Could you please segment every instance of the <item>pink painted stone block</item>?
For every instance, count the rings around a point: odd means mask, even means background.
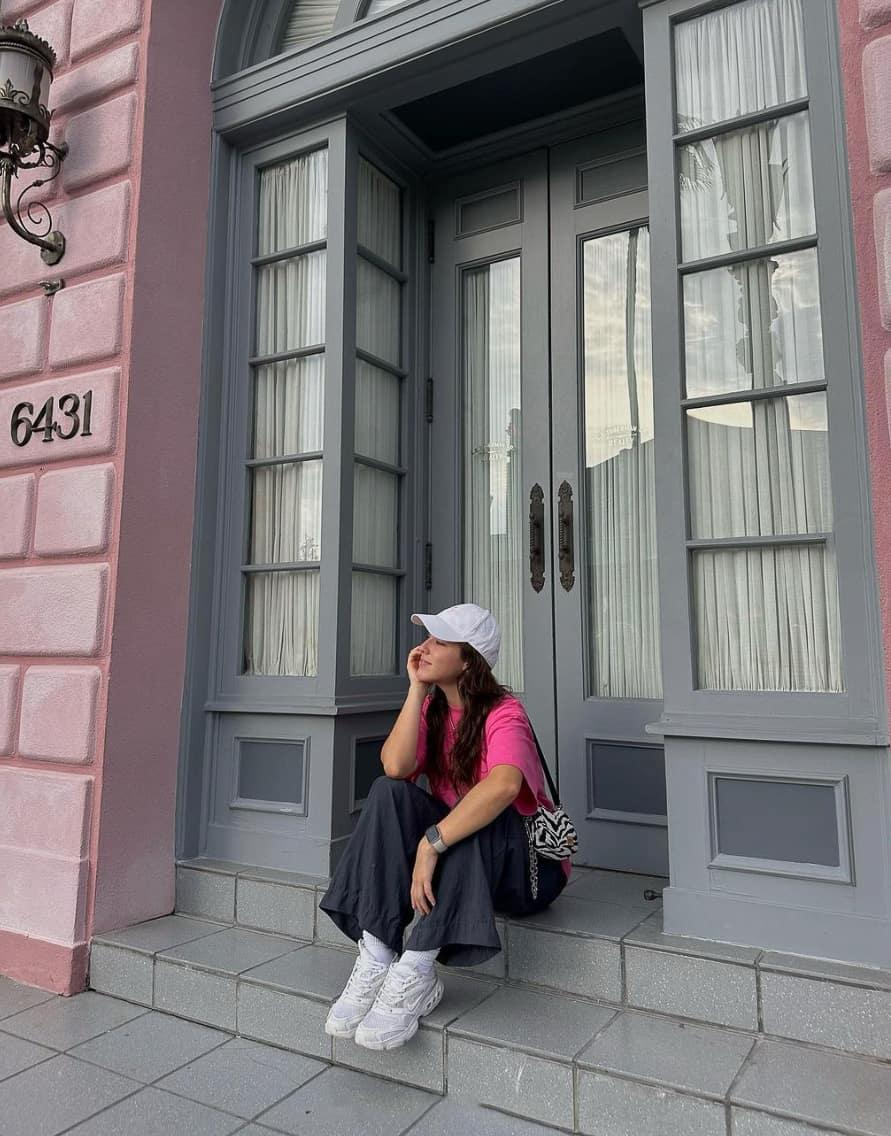
[[[69,283],[74,274],[121,264],[125,258],[129,231],[130,182],[123,181],[53,206],[54,227],[66,235],[65,276]],[[7,225],[0,228],[0,264],[4,264],[4,272],[0,282],[0,295],[18,292],[47,278],[47,269],[34,248],[14,235]],[[44,298],[43,305],[48,316],[50,305]]]
[[[34,547],[35,552],[42,556],[100,552],[107,548],[115,472],[112,464],[54,471],[43,475],[40,479],[38,490]]]
[[[50,43],[56,54],[58,66],[64,66],[68,58],[73,0],[57,0],[57,2],[29,16],[28,21],[30,30]]]
[[[67,111],[91,103],[95,103],[136,81],[139,67],[139,44],[131,43],[96,57],[74,68],[54,79],[52,93],[54,107],[59,111]]]
[[[121,347],[125,278],[121,273],[62,290],[54,298],[49,353],[50,366],[59,367],[95,360],[116,354]]]
[[[885,328],[891,330],[891,189],[885,189],[876,194],[874,202],[874,227],[878,272],[879,301],[882,323]]]
[[[0,755],[7,756],[13,753],[16,734],[16,719],[18,692],[20,677],[20,668],[16,666],[0,666]]]
[[[43,431],[33,433],[26,445],[16,445],[8,427],[0,432],[0,468],[40,464],[90,455],[107,453],[114,449],[117,430],[120,371],[116,368],[19,385],[8,389],[0,388],[0,422],[10,424],[16,409],[21,403],[28,403],[34,409],[28,413],[32,422],[50,397],[54,398],[54,418],[65,434],[71,432],[75,425],[70,416],[59,409],[60,401],[67,395],[77,395],[79,402],[78,416],[80,425],[73,437],[64,439],[54,435],[50,442],[43,442]],[[83,434],[87,424],[86,396],[90,391],[92,402],[89,418],[90,434]],[[72,411],[72,400],[68,399],[64,405]]]
[[[26,669],[23,683],[21,719],[18,752],[25,757],[81,764],[92,761],[95,751],[96,701],[102,672],[96,667],[66,667],[40,666]]]
[[[2,0],[2,4],[0,4],[0,15],[2,15],[2,23],[6,24],[14,22],[20,17],[27,14],[32,10],[41,4],[44,0]]]
[[[3,346],[0,356],[0,380],[36,372],[42,368],[48,313],[47,301],[41,297],[0,307],[0,342]]]
[[[862,25],[869,29],[875,28],[891,21],[891,0],[860,0],[860,17]]]
[[[35,478],[30,474],[0,479],[0,558],[20,558],[26,555],[29,547],[32,524],[33,505],[35,493]]]
[[[93,783],[93,776],[72,772],[61,773],[38,770],[27,770],[7,765],[0,768],[0,845],[33,849],[77,860],[86,855],[88,851]]]
[[[142,0],[116,0],[112,5],[106,0],[76,0],[71,33],[71,57],[76,59],[113,40],[133,32],[139,27],[142,11]]]
[[[86,656],[97,654],[101,648],[104,629],[108,566],[101,564],[11,569],[0,572],[0,655],[43,655]]]
[[[87,859],[74,860],[27,849],[0,846],[0,875],[5,885],[0,891],[0,924],[3,928],[36,938],[72,945],[83,940],[86,929],[86,891],[89,863]]]
[[[128,168],[132,159],[135,136],[134,126],[136,105],[136,94],[130,92],[75,115],[69,121],[65,130],[65,138],[71,150],[63,166],[63,181],[66,189],[70,190],[107,178]]]
[[[863,77],[867,131],[871,168],[876,172],[891,171],[891,36],[885,36],[868,43],[863,55]]]

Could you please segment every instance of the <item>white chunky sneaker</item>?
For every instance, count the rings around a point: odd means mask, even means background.
[[[396,960],[391,964],[385,980],[372,1007],[356,1029],[354,1039],[357,1045],[376,1050],[389,1050],[401,1046],[417,1032],[419,1019],[432,1011],[443,997],[444,987],[434,968],[428,973]]]
[[[326,1033],[334,1037],[353,1038],[357,1027],[374,1003],[387,975],[390,964],[379,962],[370,954],[361,937],[358,942],[359,953],[344,991],[330,1009],[325,1026]]]

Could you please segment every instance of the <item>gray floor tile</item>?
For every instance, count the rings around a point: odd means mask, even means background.
[[[242,979],[326,1000],[332,1000],[339,997],[349,977],[358,955],[318,944],[300,948],[244,972]]]
[[[449,1033],[484,1041],[505,1042],[544,1056],[571,1060],[615,1014],[615,1010],[559,995],[552,995],[505,986],[479,1006],[464,1014],[449,1026]]]
[[[818,1129],[805,1123],[776,1117],[765,1113],[733,1107],[731,1111],[731,1130],[734,1136],[843,1136],[838,1130],[831,1130],[822,1127]]]
[[[36,988],[16,983],[0,975],[0,1020],[58,996]]]
[[[578,1076],[578,1109],[579,1131],[587,1136],[726,1136],[726,1116],[723,1104],[598,1073],[580,1070]]]
[[[261,1124],[267,1123],[286,1132],[303,1135],[311,1131],[313,1136],[345,1136],[359,1132],[364,1136],[390,1136],[401,1132],[421,1116],[437,1098],[431,1094],[360,1073],[333,1067],[258,1118]]]
[[[891,1113],[891,1067],[848,1055],[834,1054],[782,1042],[760,1041],[729,1097],[732,1103],[773,1111],[794,1118],[831,1127],[854,1130],[874,1136],[888,1136]]]
[[[158,954],[159,958],[184,962],[220,973],[232,975],[238,974],[294,950],[296,944],[293,940],[236,928],[231,928],[180,946],[173,947]]]
[[[109,1071],[91,1066],[64,1055],[58,1055],[51,1060],[28,1069],[0,1083],[0,1132],[5,1136],[53,1136],[84,1120],[138,1089],[139,1084]]]
[[[55,1055],[54,1051],[25,1040],[0,1032],[0,1080],[7,1078]]]
[[[625,943],[638,944],[649,948],[718,961],[731,962],[752,966],[761,953],[759,948],[683,936],[664,934],[663,929],[663,912],[659,910],[647,918],[625,936]]]
[[[438,1103],[410,1128],[404,1136],[460,1136],[471,1133],[475,1136],[554,1136],[559,1130],[502,1113],[478,1104],[446,1098]]]
[[[758,965],[760,970],[831,980],[871,989],[891,991],[891,970],[855,965],[803,956],[767,951],[759,959]]]
[[[65,1050],[146,1013],[146,1009],[90,991],[68,998],[58,998],[42,1003],[3,1021],[3,1030],[58,1050]]]
[[[444,1091],[444,1038],[441,1030],[428,1029],[423,1025],[405,1045],[390,1051],[369,1050],[347,1039],[334,1039],[334,1059],[337,1064],[392,1079],[401,1083],[439,1093]]]
[[[276,869],[271,869],[260,867],[251,867],[246,869],[242,866],[238,874],[239,878],[254,880],[265,880],[289,884],[293,886],[315,889],[321,887],[324,891],[328,886],[329,881],[325,878],[298,872],[292,872]]]
[[[643,895],[645,890],[662,891],[669,883],[667,878],[608,871],[595,869],[584,873],[574,870],[564,895],[576,898],[588,898],[640,909],[647,913],[657,910],[661,905],[661,900],[646,900]]]
[[[622,1001],[621,948],[618,942],[601,938],[586,938],[511,923],[508,931],[510,979],[551,987],[557,990],[618,1003]]]
[[[311,941],[314,933],[315,903],[315,889],[302,888],[271,881],[254,880],[239,876],[236,887],[236,921],[240,925]]]
[[[223,1046],[201,1057],[158,1082],[157,1087],[250,1120],[328,1068],[323,1062],[241,1038],[234,1038]]]
[[[115,945],[101,943],[94,941],[90,949],[89,974],[89,987],[95,991],[151,1007],[153,996],[153,971],[154,961],[151,955]]]
[[[638,1077],[659,1082],[672,1088],[705,1094],[722,1100],[754,1043],[753,1038],[723,1030],[686,1024],[635,1012],[623,1012],[576,1058],[579,1066]]]
[[[236,876],[232,874],[178,867],[176,874],[176,907],[177,911],[203,916],[209,919],[224,922],[233,923],[235,918],[235,896]]]
[[[117,1104],[73,1129],[65,1136],[131,1136],[178,1136],[187,1132],[189,1136],[230,1136],[244,1123],[241,1119],[189,1100],[185,1100],[154,1088],[146,1088],[137,1094]]]
[[[738,1028],[755,1030],[757,1026],[756,976],[754,968],[733,963],[657,950],[639,948],[625,943],[625,970],[628,1005]]]
[[[236,977],[193,968],[186,964],[159,959],[155,963],[154,1000],[155,1007],[232,1033],[236,1032]]]
[[[81,1058],[145,1083],[150,1083],[226,1042],[231,1035],[162,1013],[152,1012],[134,1020],[80,1045],[69,1051],[71,1056]]]
[[[811,1042],[856,1053],[865,1054],[886,1059],[891,1058],[891,992],[779,973],[761,972],[763,1025],[765,1033]]]
[[[436,1029],[441,1029],[487,998],[500,988],[497,982],[485,979],[466,977],[455,972],[455,968],[437,966],[437,972],[444,985],[445,991],[441,1001],[434,1011],[422,1019],[426,1025]]]
[[[538,927],[551,931],[565,931],[619,940],[640,923],[645,915],[639,910],[572,896],[564,892],[551,905],[535,915],[527,916],[518,921],[519,925],[526,927]]]
[[[332,1038],[325,1033],[324,1027],[329,1008],[327,1002],[295,995],[241,981],[238,990],[238,1031],[240,1035],[305,1054],[330,1060],[332,1051]]]
[[[165,950],[213,934],[219,933],[224,928],[224,924],[178,915],[171,915],[130,926],[123,929],[106,932],[96,936],[97,941],[117,944],[150,953]]]

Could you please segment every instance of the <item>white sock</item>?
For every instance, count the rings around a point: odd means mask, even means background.
[[[374,936],[368,930],[363,930],[362,936],[365,946],[374,959],[383,964],[390,964],[396,957],[397,952],[390,948],[382,941]]]
[[[434,961],[440,949],[438,948],[432,950],[422,951],[405,950],[399,961],[419,970],[428,972],[432,969]]]

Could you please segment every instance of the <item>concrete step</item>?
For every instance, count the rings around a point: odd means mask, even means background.
[[[813,1045],[769,1038],[759,1031],[704,1024],[488,976],[438,967],[447,991],[409,1044],[388,1054],[370,1051],[323,1033],[328,1006],[341,991],[352,968],[356,950],[176,914],[96,938],[93,943],[91,986],[96,990],[251,1039],[465,1102],[484,1105],[506,1114],[588,1136],[728,1136],[809,1136],[827,1132],[855,1136],[887,1136],[891,1105],[891,1063]]]

